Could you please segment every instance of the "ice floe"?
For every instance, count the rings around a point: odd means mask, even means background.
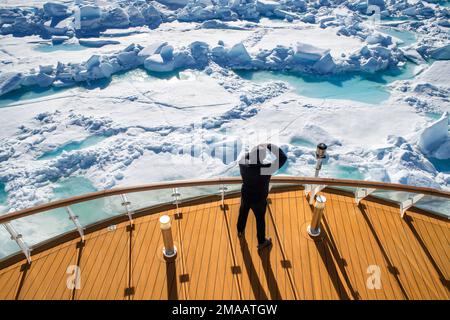
[[[418,145],[424,154],[443,160],[448,158],[450,162],[450,146],[449,123],[449,115],[446,111],[439,120],[430,124],[430,125],[423,129],[419,137]]]

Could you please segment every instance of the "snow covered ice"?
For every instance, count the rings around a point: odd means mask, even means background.
[[[60,198],[59,188],[66,183],[86,184],[81,190],[96,190],[165,180],[214,177],[239,174],[234,162],[248,141],[257,142],[271,139],[288,153],[288,165],[281,174],[313,175],[315,143],[328,143],[330,157],[323,171],[323,176],[395,182],[450,190],[450,140],[448,131],[450,106],[449,8],[434,1],[410,0],[325,0],[227,0],[27,1],[11,0],[0,5],[0,187],[5,195],[0,208],[3,212],[14,211]],[[369,4],[380,7],[378,20],[368,13]],[[367,89],[384,97],[370,99]],[[31,228],[31,221],[23,221],[23,228]],[[301,88],[295,89],[295,78]]]

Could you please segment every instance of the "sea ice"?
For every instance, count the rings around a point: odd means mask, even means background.
[[[446,111],[440,119],[434,122],[424,129],[421,133],[418,141],[418,145],[424,154],[431,155],[435,154],[435,157],[439,159],[450,159],[450,137],[448,128],[449,126],[449,115]]]
[[[251,61],[252,60],[245,47],[242,43],[237,43],[239,44],[234,45],[226,54],[227,63],[231,66],[236,65],[244,66],[246,65],[250,65]]]
[[[0,95],[2,95],[19,88],[23,79],[22,74],[20,73],[15,73],[11,72],[9,73],[0,73]]]
[[[448,44],[441,47],[431,50],[430,53],[431,58],[438,60],[450,60],[450,44]]]
[[[319,61],[318,61],[313,65],[313,69],[318,73],[320,74],[324,74],[333,73],[334,69],[335,69],[336,65],[330,53],[326,53],[325,55],[321,57]]]
[[[120,44],[120,42],[115,40],[93,40],[79,39],[79,44],[86,47],[99,48],[107,45],[111,45]]]
[[[102,12],[100,7],[92,5],[84,5],[79,8],[80,24],[81,29],[88,30],[92,30],[99,29],[101,26]]]
[[[53,18],[53,17],[58,18],[63,18],[69,15],[71,13],[66,5],[60,3],[56,3],[48,2],[43,5],[43,8],[46,15]]]
[[[297,61],[302,64],[304,63],[307,64],[312,64],[318,62],[322,57],[328,53],[329,53],[329,50],[318,48],[309,44],[302,43],[298,42],[295,48],[295,52],[293,56],[294,60]]]

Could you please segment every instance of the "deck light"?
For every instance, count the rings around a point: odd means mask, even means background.
[[[316,161],[317,159],[315,170],[315,177],[318,177],[320,171],[322,167],[322,163],[326,156],[327,145],[323,143],[319,143],[317,146],[316,151]]]
[[[326,202],[326,197],[322,195],[317,195],[315,198],[315,202],[314,206],[313,217],[311,223],[308,227],[307,230],[308,234],[312,237],[316,237],[320,235],[321,231],[320,227],[320,223],[322,218]]]
[[[162,215],[159,220],[162,233],[164,246],[163,251],[164,256],[168,258],[172,258],[172,257],[176,256],[177,252],[176,247],[174,246],[172,234],[171,229],[171,220],[169,216],[167,215]]]

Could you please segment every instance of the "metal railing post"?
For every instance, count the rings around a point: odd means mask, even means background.
[[[312,190],[313,186],[314,185],[307,184],[309,185],[304,185],[304,193],[306,197],[309,195]]]
[[[316,237],[320,235],[321,231],[320,226],[321,221],[326,202],[326,197],[322,195],[319,195],[315,197],[316,203],[315,201],[313,215],[311,223],[308,227],[307,230],[308,234],[312,237]]]
[[[415,194],[415,195],[400,203],[400,212],[401,218],[403,218],[407,210],[411,208],[412,207],[426,195],[423,194]]]
[[[127,216],[128,216],[130,222],[133,223],[133,220],[131,211],[129,207],[131,204],[131,203],[128,199],[126,195],[127,194],[121,194],[122,203],[121,203],[124,208],[125,208]]]
[[[171,226],[171,220],[169,216],[167,215],[162,215],[159,220],[163,238],[163,245],[164,243],[163,252],[164,256],[168,258],[172,258],[176,256],[177,252],[177,250],[174,244],[172,235]]]
[[[221,205],[223,209],[225,206],[224,199],[225,201],[225,193],[228,189],[225,185],[221,185],[221,187],[219,189],[221,193]]]
[[[377,190],[373,188],[357,188],[355,191],[355,200],[356,204],[359,204],[361,200],[368,196],[375,191]]]
[[[11,237],[11,240],[14,240],[20,248],[24,254],[29,264],[30,262],[31,264],[31,250],[28,245],[24,242],[22,234],[19,234],[10,223],[5,223],[4,226],[6,230],[7,230]]]
[[[172,196],[174,199],[174,203],[176,206],[176,212],[178,215],[179,211],[179,199],[181,195],[178,189],[179,188],[172,188]]]
[[[66,207],[66,210],[69,216],[69,219],[73,222],[77,229],[83,242],[85,241],[84,233],[84,229],[80,223],[77,215],[75,215],[70,207]]]

